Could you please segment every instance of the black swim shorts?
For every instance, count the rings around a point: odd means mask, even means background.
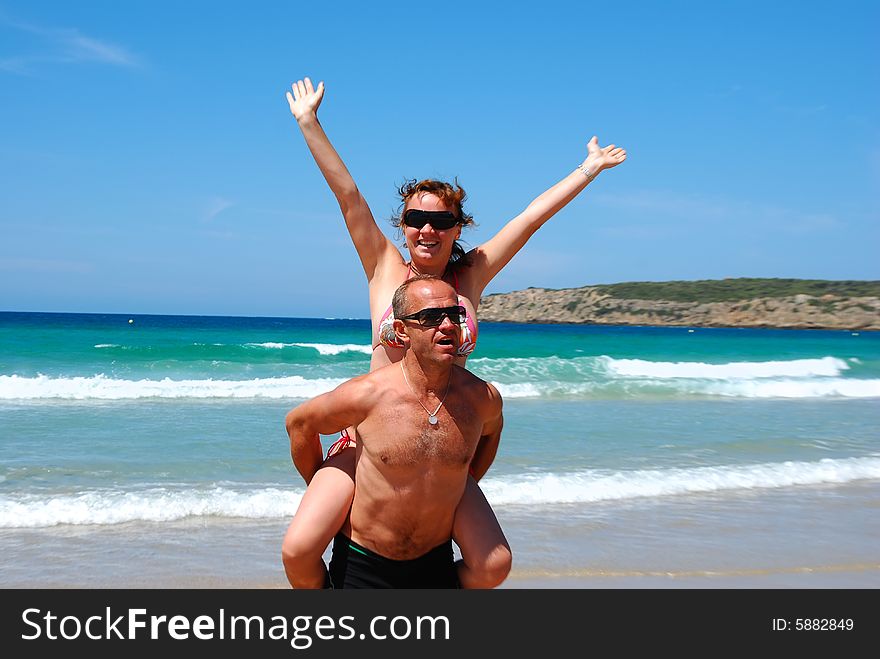
[[[451,540],[436,547],[420,557],[409,560],[399,560],[389,559],[359,545],[340,532],[334,539],[329,571],[334,589],[375,589],[386,588],[401,589],[424,588],[460,588],[455,565]]]

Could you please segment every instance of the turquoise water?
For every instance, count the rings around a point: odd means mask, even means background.
[[[560,558],[533,529],[554,526],[583,540],[583,550],[565,549],[566,561],[583,566],[597,560],[589,539],[599,519],[638,516],[646,546],[670,541],[670,529],[694,528],[709,507],[730,515],[730,546],[736,546],[733,519],[756,514],[749,498],[761,500],[762,515],[776,507],[820,527],[850,515],[860,526],[834,545],[861,561],[876,559],[880,528],[862,520],[880,480],[880,334],[864,332],[537,325],[481,323],[479,344],[467,367],[498,386],[505,400],[505,429],[498,458],[481,485],[509,533],[519,564],[541,572]],[[124,542],[145,534],[172,534],[184,525],[218,528],[224,537],[241,524],[257,525],[268,538],[279,538],[304,489],[292,468],[283,420],[288,409],[369,368],[369,322],[362,320],[0,313],[0,548],[11,565],[0,585],[21,585],[37,547],[70,552],[96,534]],[[863,493],[841,512],[838,493],[854,488]],[[279,567],[275,545],[264,560]],[[231,559],[220,554],[214,568]]]

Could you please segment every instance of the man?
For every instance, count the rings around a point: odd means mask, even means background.
[[[460,321],[464,311],[452,286],[433,276],[419,276],[405,282],[393,295],[394,331],[406,348],[403,360],[350,380],[330,392],[303,403],[286,416],[293,460],[308,483],[322,463],[320,434],[328,435],[352,426],[357,426],[357,462],[354,496],[349,514],[335,539],[329,575],[335,588],[428,588],[457,587],[459,582],[451,542],[456,507],[469,481],[469,468],[483,474],[495,456],[502,427],[502,400],[495,387],[454,364],[461,337]],[[324,569],[323,565],[300,565],[284,556],[285,568],[293,586],[313,585]],[[300,520],[299,531],[307,532],[309,520]]]

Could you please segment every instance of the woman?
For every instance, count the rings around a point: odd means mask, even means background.
[[[624,162],[627,152],[612,145],[600,147],[595,136],[587,143],[588,157],[568,175],[537,198],[486,243],[466,253],[458,242],[463,227],[474,223],[461,207],[466,195],[460,186],[432,180],[409,182],[400,188],[402,210],[398,224],[404,236],[411,260],[405,261],[395,244],[382,233],[355,182],[321,127],[316,115],[324,94],[323,81],[315,89],[308,77],[295,83],[286,95],[292,113],[321,172],[336,197],[368,281],[372,330],[371,370],[402,360],[403,348],[394,340],[389,306],[393,293],[402,282],[418,273],[442,276],[455,287],[467,315],[456,363],[463,366],[477,339],[476,311],[485,287],[544,223],[579,194],[602,171]],[[354,490],[354,451],[345,449],[357,441],[352,427],[328,452],[328,459],[306,447],[291,451],[297,468],[310,484],[284,539],[282,554],[287,575],[294,588],[322,587],[326,581],[322,553],[345,522]],[[470,466],[472,476],[456,512],[453,535],[463,557],[458,569],[462,587],[491,588],[503,582],[511,566],[510,549],[494,514],[476,482],[488,471],[498,446],[479,445]]]

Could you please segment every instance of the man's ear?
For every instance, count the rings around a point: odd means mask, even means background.
[[[405,323],[401,320],[395,319],[392,326],[398,341],[408,346],[410,339],[407,333]]]

